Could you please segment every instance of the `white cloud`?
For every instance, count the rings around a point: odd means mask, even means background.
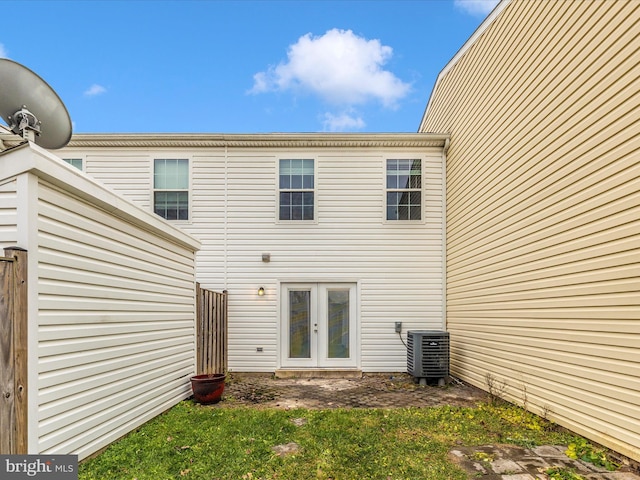
[[[8,52],[5,47],[1,42],[0,44],[0,58],[8,58]]]
[[[455,7],[465,12],[473,15],[484,16],[488,15],[495,7],[499,2],[501,0],[454,0]]]
[[[94,96],[100,95],[106,93],[106,88],[98,84],[92,84],[84,93],[85,96],[93,97]]]
[[[325,113],[322,118],[323,127],[325,131],[337,132],[340,131],[349,131],[358,130],[364,128],[366,125],[364,121],[361,117],[356,117],[348,112],[344,112],[337,115],[330,113]]]
[[[347,105],[362,104],[372,100],[380,101],[385,107],[394,107],[398,101],[409,93],[411,86],[383,68],[384,64],[393,56],[392,47],[382,45],[378,39],[370,40],[357,36],[350,30],[333,29],[320,36],[304,35],[288,48],[288,61],[254,75],[254,84],[249,93],[258,93],[293,90],[313,93],[334,104]]]

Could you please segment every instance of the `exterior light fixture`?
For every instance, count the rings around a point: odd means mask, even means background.
[[[264,287],[259,287],[258,292],[258,296],[263,296],[265,295],[265,291]]]

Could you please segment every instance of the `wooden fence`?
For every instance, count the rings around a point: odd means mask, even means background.
[[[227,292],[216,292],[204,289],[197,283],[197,353],[196,374],[203,374],[226,373],[227,369]]]
[[[5,257],[0,257],[0,418],[0,454],[26,454],[28,449],[27,426],[27,375],[28,371],[27,356],[27,251],[17,248],[6,248],[4,252]]]

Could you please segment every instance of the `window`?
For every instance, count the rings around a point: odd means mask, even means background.
[[[420,159],[392,159],[387,160],[386,177],[386,199],[387,207],[386,220],[422,220],[422,164]]]
[[[279,220],[314,220],[314,159],[281,159],[279,166]]]
[[[76,168],[82,171],[83,169],[83,160],[80,158],[71,158],[67,159],[62,159],[66,162]]]
[[[154,212],[168,220],[188,220],[189,216],[189,164],[187,159],[154,159],[154,197],[153,201],[154,205]]]

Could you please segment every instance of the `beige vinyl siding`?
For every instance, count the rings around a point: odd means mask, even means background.
[[[18,241],[17,224],[17,183],[15,178],[0,183],[0,250],[12,246],[16,246]]]
[[[447,158],[447,327],[451,334],[453,374],[487,389],[486,373],[507,384],[506,395],[538,412],[548,411],[553,420],[634,458],[640,459],[640,230],[640,74],[640,3],[633,1],[534,2],[514,0],[505,9],[438,79],[420,131],[444,131],[452,136]]]

